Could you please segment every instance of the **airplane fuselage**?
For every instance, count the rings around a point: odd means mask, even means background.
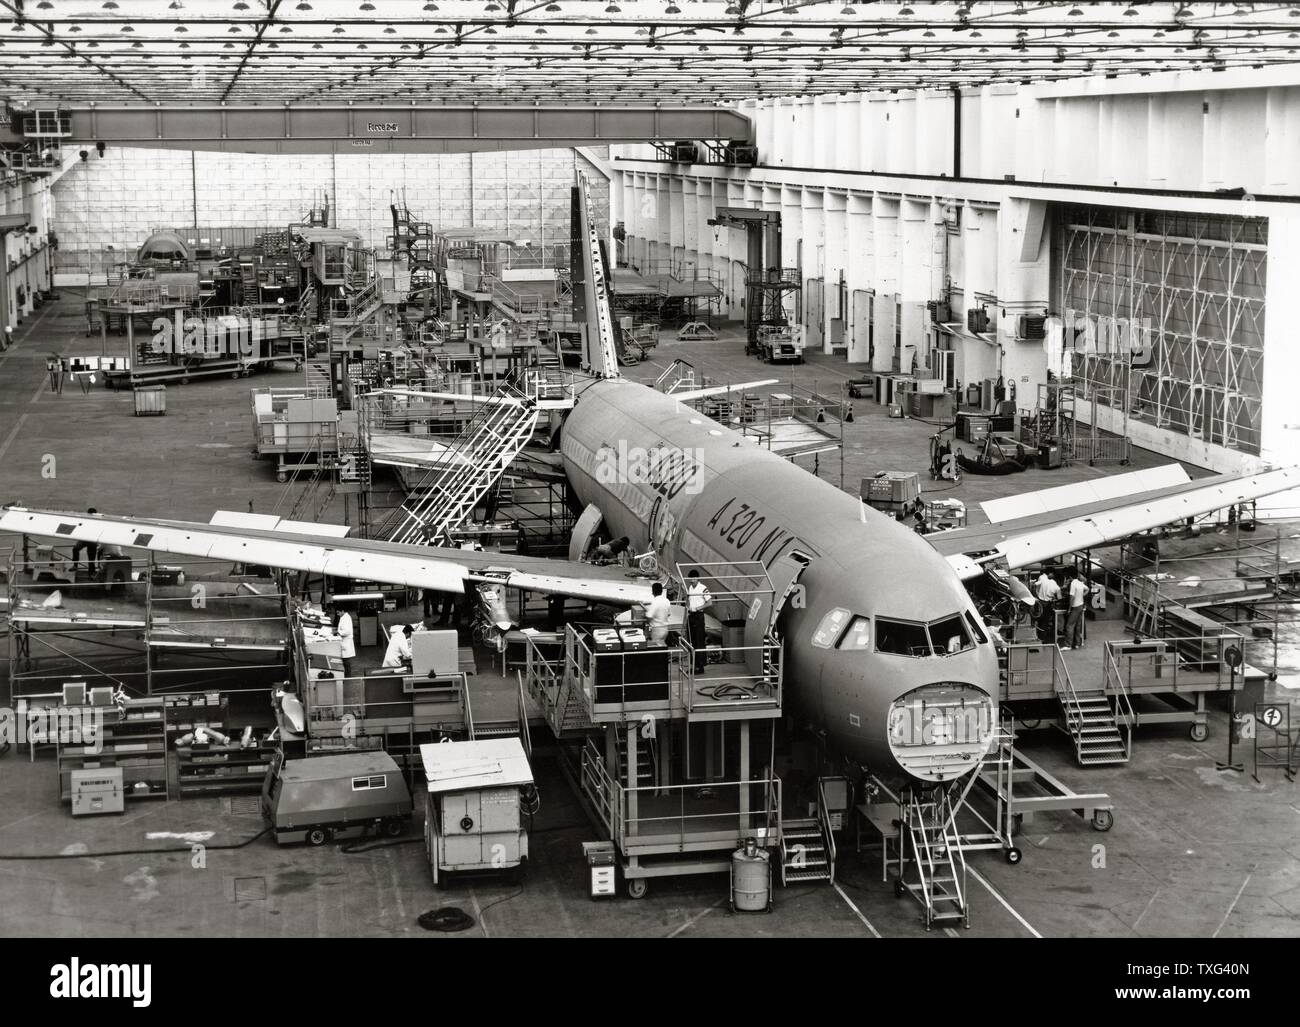
[[[920,535],[737,432],[648,387],[620,378],[587,383],[563,426],[560,446],[568,478],[580,500],[600,507],[610,536],[626,535],[639,553],[653,548],[665,569],[683,563],[763,563],[779,593],[796,574],[798,587],[780,614],[778,629],[784,644],[785,689],[802,715],[824,730],[838,751],[879,773],[927,782],[948,781],[972,768],[986,752],[996,720],[998,671],[994,649],[967,592],[950,565]]]

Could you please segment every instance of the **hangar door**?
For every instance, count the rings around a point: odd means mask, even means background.
[[[824,306],[824,287],[822,279],[809,279],[805,281],[804,308],[805,345],[807,349],[820,351],[823,346]]]
[[[871,358],[873,327],[873,294],[871,290],[853,290],[851,303],[852,309],[850,331],[848,338],[849,345],[848,358],[849,362],[869,362]]]

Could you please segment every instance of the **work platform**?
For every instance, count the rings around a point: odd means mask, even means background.
[[[282,594],[273,580],[231,575],[230,564],[188,560],[182,565],[162,565],[151,559],[99,556],[101,572],[97,580],[71,569],[71,547],[28,544],[26,559],[20,542],[9,556],[7,582],[9,680],[14,698],[56,695],[67,680],[119,687],[135,697],[209,690],[216,687],[229,691],[267,687],[284,676],[289,654],[287,626]]]

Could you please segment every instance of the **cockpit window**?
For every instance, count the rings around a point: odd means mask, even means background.
[[[978,644],[986,644],[988,641],[988,637],[979,625],[978,621],[972,613],[967,610],[965,617]]]
[[[955,614],[950,617],[931,623],[929,629],[935,654],[951,654],[960,652],[973,647],[971,636],[961,615]]]
[[[931,646],[925,625],[877,617],[875,621],[876,625],[876,652],[906,656],[923,657],[932,655]]]
[[[871,632],[869,619],[862,616],[855,616],[848,629],[839,643],[838,648],[846,650],[864,650],[870,647]]]
[[[841,608],[835,608],[826,614],[822,619],[812,637],[812,644],[817,647],[830,649],[835,645],[851,615],[849,610]]]

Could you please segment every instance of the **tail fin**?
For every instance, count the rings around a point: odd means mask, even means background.
[[[596,376],[608,378],[619,376],[616,329],[609,304],[610,282],[593,212],[591,208],[586,177],[580,172],[575,172],[575,184],[572,191],[570,264],[575,318],[583,327],[583,366]]]

